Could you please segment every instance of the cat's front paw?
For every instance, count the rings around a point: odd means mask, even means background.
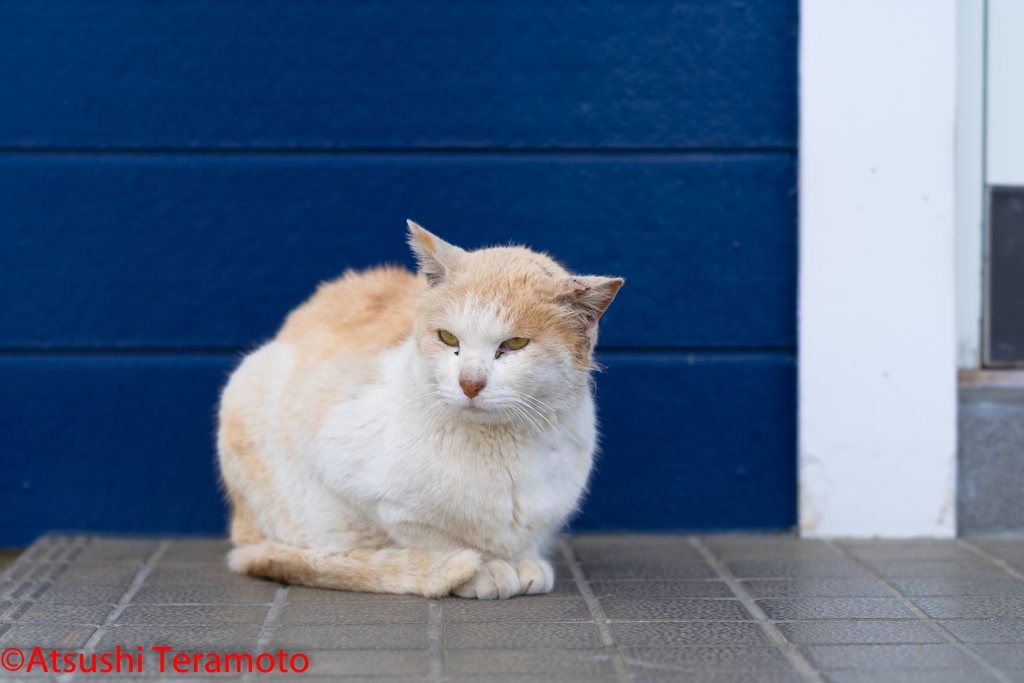
[[[504,560],[491,560],[483,564],[472,578],[464,584],[454,589],[453,593],[461,597],[483,599],[506,599],[520,593],[520,580],[516,568]]]
[[[550,563],[544,560],[538,559],[534,560],[522,560],[516,567],[521,594],[537,594],[548,593],[553,589],[555,577],[554,571]]]

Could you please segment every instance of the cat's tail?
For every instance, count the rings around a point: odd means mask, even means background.
[[[342,590],[421,595],[431,598],[444,596],[470,579],[481,565],[480,553],[472,550],[443,552],[403,548],[392,548],[376,550],[360,549],[337,553],[322,552],[269,541],[239,547],[229,552],[227,564],[234,571],[268,578],[284,583]]]

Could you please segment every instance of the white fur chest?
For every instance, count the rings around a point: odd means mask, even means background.
[[[402,394],[386,384],[332,410],[316,440],[312,460],[317,473],[332,491],[402,543],[424,547],[472,547],[500,557],[514,557],[528,552],[575,509],[591,469],[595,437],[593,406],[589,396],[557,422],[558,432],[533,434],[509,425],[488,425],[418,412]]]
[[[539,536],[558,524],[575,509],[590,470],[591,451],[567,441],[553,444],[545,440],[467,437],[460,448],[442,453],[430,470],[436,500],[425,499],[415,512],[472,546],[500,556],[510,556],[524,551]]]

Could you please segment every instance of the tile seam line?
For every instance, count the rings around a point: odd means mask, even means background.
[[[254,652],[262,652],[269,643],[278,625],[278,620],[286,599],[289,590],[289,586],[284,584],[279,584],[269,610],[262,625],[260,637],[254,649]]]
[[[962,539],[956,539],[957,543],[968,550],[994,564],[1015,578],[1020,580],[1024,580],[1024,574],[1016,570],[1004,560],[993,555]]]
[[[428,610],[428,635],[430,643],[429,650],[430,680],[439,681],[444,679],[445,669],[443,636],[444,632],[444,621],[442,617],[442,606],[439,600],[429,600],[427,604]],[[400,604],[411,604],[404,602]]]
[[[748,592],[732,574],[720,559],[693,534],[687,537],[691,546],[698,550],[707,562],[727,585],[748,612],[757,622],[773,644],[783,653],[797,672],[806,680],[816,683],[824,683],[824,679],[810,662],[785,636],[767,616]]]
[[[45,580],[22,579],[14,579],[13,576],[15,571],[25,564],[32,565],[46,565],[51,564],[58,565],[62,562],[56,562],[46,559],[42,560],[32,559],[25,557],[29,551],[34,547],[34,545],[27,548],[18,555],[13,562],[2,571],[0,571],[0,581],[15,581],[28,582],[34,584],[40,584],[45,583]],[[71,550],[82,547],[86,544],[85,537],[79,536],[75,536],[71,538],[69,547],[63,551],[63,557],[64,560]]]
[[[884,577],[865,562],[845,548],[829,539],[821,539],[823,543],[839,552],[844,558],[853,563],[875,582],[885,589],[891,595],[906,609],[915,615],[918,619],[986,671],[989,675],[1003,683],[1013,683],[1010,679],[980,653],[969,644],[962,641],[940,623],[925,612]]]
[[[118,619],[125,610],[148,576],[151,571],[170,546],[170,540],[162,540],[140,568],[112,611],[108,615],[82,648],[84,650],[94,650],[96,646],[109,630],[110,626]]]
[[[258,640],[252,651],[253,655],[265,654],[264,650],[269,644],[278,625],[278,620],[286,599],[289,587],[285,584],[278,584],[273,601],[270,604],[270,608],[263,622]],[[246,672],[239,680],[248,681],[256,679],[254,673]]]
[[[635,679],[626,660],[614,638],[613,632],[598,600],[594,594],[565,535],[560,538],[560,545],[563,557],[567,562],[577,587],[586,603],[597,629],[604,648],[608,654],[617,677],[622,683],[633,683]]]

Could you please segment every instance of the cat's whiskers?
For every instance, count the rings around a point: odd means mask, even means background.
[[[557,413],[557,411],[549,405],[532,395],[513,389],[509,389],[519,397],[532,401],[546,408],[553,413]]]
[[[506,407],[500,405],[496,407],[496,411],[500,414],[502,419],[505,423],[514,425],[514,421],[510,416],[506,408]]]
[[[524,400],[535,412],[546,420],[553,428],[557,428],[553,422],[548,417],[549,414],[557,418],[558,412],[547,404],[533,396],[520,392],[516,392],[521,400]],[[548,414],[546,414],[540,409],[540,405],[548,410]]]
[[[536,430],[539,433],[544,431],[529,415],[526,411],[522,409],[523,404],[510,404],[510,408],[519,414],[532,425]]]
[[[540,429],[541,433],[546,431],[550,434],[553,430],[559,441],[566,441],[571,440],[567,435],[565,429],[557,423],[553,422],[545,415],[534,407],[527,403],[522,403],[520,406],[526,414],[532,413],[545,421],[550,428],[549,430]]]
[[[553,423],[544,413],[529,403],[521,400],[517,405],[521,407],[525,413],[529,414],[531,412],[544,421],[553,430],[558,431],[558,426]]]
[[[548,424],[556,433],[560,438],[565,439],[566,435],[564,430],[561,425],[557,423],[557,411],[539,399],[523,392],[510,389],[521,401],[520,405],[525,409],[529,409]],[[530,403],[529,401],[542,405],[547,408],[555,419],[555,422],[535,405]]]
[[[445,408],[449,407],[446,401],[444,400],[445,396],[443,392],[434,390],[435,391],[428,391],[419,396],[418,399],[421,404],[431,397],[441,397],[435,399],[430,403],[426,407],[422,414],[423,420],[430,421],[439,416],[443,413]]]
[[[499,407],[498,409],[501,413],[506,421],[513,429],[517,429],[519,426],[513,417],[505,407]]]
[[[537,406],[541,406],[548,410],[553,415],[558,415],[560,411],[538,398],[530,394],[513,389],[509,389],[519,398],[531,402]]]
[[[544,419],[551,427],[560,440],[566,442],[576,442],[577,440],[568,427],[563,421],[559,419],[559,413],[552,409],[550,417],[534,406],[528,403],[524,403],[524,406],[530,407],[536,414]],[[543,404],[539,399],[533,399],[535,400]]]
[[[432,396],[444,396],[443,392],[438,391],[434,390],[432,391],[427,391],[420,395],[416,397],[416,400],[421,401],[428,398]]]
[[[523,432],[529,433],[531,431],[519,413],[510,404],[509,408],[509,412],[513,417],[517,425],[522,428]]]
[[[427,420],[433,420],[442,417],[447,412],[451,413],[451,407],[444,399],[438,399],[430,406],[424,418]]]

